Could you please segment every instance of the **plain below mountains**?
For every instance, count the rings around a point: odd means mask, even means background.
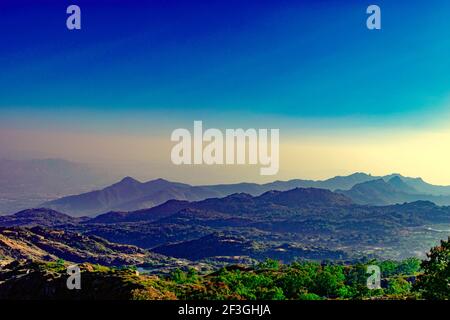
[[[114,181],[103,169],[94,168],[88,165],[59,159],[10,160],[6,159],[0,159],[0,215],[16,212],[20,210],[35,207],[44,202],[62,197],[71,194],[77,194],[81,192],[85,192],[101,186],[107,185]]]
[[[321,181],[305,180],[296,179],[287,181],[277,181],[265,184],[246,183],[198,186],[158,179],[142,183],[128,176],[117,183],[103,189],[65,197],[44,203],[39,206],[50,208],[76,216],[90,216],[110,211],[124,212],[150,208],[171,200],[199,201],[209,198],[218,198],[237,193],[246,193],[255,197],[271,190],[285,191],[295,188],[320,188],[338,192],[344,194],[358,204],[383,205],[417,201],[430,201],[440,205],[450,205],[450,186],[436,186],[427,183],[420,178],[414,178],[404,177],[398,174],[394,174],[382,177],[377,177],[362,173],[357,173],[347,176],[340,176]]]

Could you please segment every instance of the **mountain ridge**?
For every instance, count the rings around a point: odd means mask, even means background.
[[[160,247],[167,247],[168,253],[174,250],[181,253],[175,255],[182,257],[191,244],[200,242],[188,242],[220,231],[226,236],[234,236],[243,237],[242,250],[250,240],[255,244],[254,249],[244,250],[250,258],[261,258],[266,254],[271,257],[278,257],[291,261],[297,257],[351,257],[358,253],[369,257],[378,255],[392,258],[403,257],[423,251],[428,241],[440,239],[450,221],[450,207],[442,207],[428,201],[420,201],[409,203],[384,206],[372,206],[353,203],[349,198],[342,194],[325,189],[311,188],[296,188],[286,191],[270,191],[258,196],[241,193],[236,193],[220,198],[210,198],[199,201],[170,200],[158,206],[143,210],[128,212],[111,212],[77,222],[61,225],[59,220],[62,216],[52,212],[46,216],[49,224],[53,218],[59,229],[103,238],[111,242],[133,245],[149,250]],[[14,217],[20,225],[27,216],[37,217],[38,221],[42,220],[41,212],[37,214],[22,212]],[[426,237],[427,241],[410,240],[412,236],[416,237]],[[217,254],[214,250],[215,239],[211,244],[211,251],[207,254]],[[389,184],[383,180],[376,180],[377,184]],[[12,220],[7,218],[7,226],[13,225]],[[345,255],[334,255],[339,251],[344,251]],[[176,247],[170,246],[174,243],[180,243]],[[218,239],[217,246],[223,242]],[[192,258],[201,256],[192,254]],[[316,247],[321,249],[306,249]]]
[[[41,207],[46,207],[67,213],[75,216],[86,215],[93,216],[112,211],[117,212],[125,212],[151,208],[164,203],[169,200],[199,201],[210,198],[224,197],[236,193],[247,193],[256,196],[272,190],[285,191],[297,188],[317,188],[340,192],[359,204],[383,205],[420,200],[429,200],[434,201],[441,205],[450,205],[450,187],[432,185],[425,182],[420,178],[414,178],[404,177],[398,174],[392,174],[381,177],[363,173],[355,173],[347,176],[337,176],[329,179],[316,181],[296,179],[285,181],[276,181],[264,184],[246,183],[195,186],[178,182],[173,182],[163,179],[158,179],[142,182],[130,177],[126,177],[110,186],[105,188],[81,194],[64,197],[56,200],[43,203]],[[376,196],[377,202],[370,198],[371,194],[363,194],[369,191],[362,189],[370,185]],[[443,195],[423,193],[427,191],[440,192]],[[378,182],[369,183],[378,180]]]

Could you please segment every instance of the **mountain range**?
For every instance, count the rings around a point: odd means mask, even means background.
[[[336,191],[345,195],[352,199],[355,203],[373,205],[385,205],[408,202],[412,202],[421,200],[426,201],[430,201],[439,205],[450,205],[450,195],[432,194],[421,193],[425,190],[431,190],[432,188],[426,188],[426,184],[424,183],[425,188],[420,188],[420,184],[415,185],[412,181],[399,176],[394,176],[387,180],[381,178],[357,184],[349,190],[336,190]]]
[[[106,188],[76,195],[68,196],[43,203],[40,206],[57,210],[75,216],[95,215],[110,211],[124,212],[150,208],[171,200],[197,201],[206,199],[223,197],[236,193],[246,193],[253,196],[260,195],[271,190],[284,191],[296,188],[317,188],[326,189],[344,194],[357,204],[385,205],[423,200],[433,202],[440,205],[450,205],[450,186],[437,186],[427,183],[420,178],[410,178],[395,174],[379,177],[361,173],[356,173],[348,176],[339,176],[321,181],[295,179],[287,181],[279,181],[263,184],[247,183],[195,186],[187,184],[158,179],[142,183],[135,179],[128,177]]]
[[[448,235],[450,220],[450,207],[439,206],[429,201],[418,201],[393,205],[375,206],[358,204],[342,193],[316,188],[297,188],[286,191],[269,191],[257,196],[244,193],[237,193],[220,198],[210,198],[198,201],[170,200],[151,208],[127,212],[109,212],[93,217],[76,218],[50,209],[32,209],[8,216],[0,217],[0,227],[32,227],[45,223],[48,228],[102,238],[110,242],[136,246],[144,249],[178,258],[193,260],[210,260],[236,259],[260,259],[270,257],[285,261],[292,261],[299,258],[316,259],[352,260],[361,257],[401,258],[424,253],[431,246]],[[391,185],[399,182],[390,178]]]
[[[298,259],[322,260],[327,259],[344,261],[370,257],[396,259],[422,254],[439,240],[448,236],[450,222],[450,187],[431,185],[419,178],[410,178],[395,174],[379,177],[361,173],[356,173],[348,176],[340,176],[321,181],[303,180],[276,181],[264,184],[247,183],[195,186],[159,179],[143,182],[127,177],[105,188],[44,202],[36,208],[22,210],[14,214],[0,216],[0,228],[3,228],[2,255],[47,259],[72,257],[91,257],[92,262],[104,253],[106,261],[121,261],[111,246],[135,246],[145,253],[139,264],[148,263],[150,254],[171,256],[169,260],[159,258],[151,262],[175,260],[169,264],[220,264],[226,261],[245,261],[262,260],[268,257],[288,262]],[[86,247],[71,240],[78,238],[93,244]]]

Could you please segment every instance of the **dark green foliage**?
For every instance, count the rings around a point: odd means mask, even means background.
[[[388,294],[395,295],[404,295],[409,293],[411,289],[412,286],[410,282],[401,277],[396,277],[394,278],[389,280],[387,291]]]
[[[416,287],[425,299],[444,300],[450,299],[450,237],[448,241],[441,241],[441,245],[431,249],[428,255],[428,260],[422,262],[423,273],[419,278]]]
[[[430,262],[423,264],[425,273],[420,279],[421,286],[412,286],[413,277],[405,276],[402,272],[410,273],[415,270],[415,263],[411,260],[403,262],[382,262],[390,276],[382,279],[382,289],[370,290],[367,286],[367,266],[376,262],[347,265],[303,261],[290,264],[282,264],[274,260],[268,260],[256,266],[232,265],[208,274],[200,273],[192,268],[185,271],[177,269],[168,276],[146,275],[137,273],[134,267],[108,267],[95,264],[81,264],[83,285],[93,292],[101,292],[96,298],[121,299],[183,299],[194,300],[198,299],[231,300],[301,300],[348,299],[411,299],[424,297],[435,299],[448,299],[448,291],[442,284],[448,283],[448,258],[449,246],[446,241],[441,248],[433,249]],[[0,296],[8,296],[15,297],[14,293],[27,292],[27,298],[81,298],[76,293],[72,293],[65,289],[66,267],[62,261],[24,265],[17,261],[7,265],[0,272]],[[46,291],[41,289],[44,283],[47,288],[54,288],[51,296],[46,296]]]
[[[258,265],[258,268],[261,269],[267,269],[278,270],[280,266],[280,262],[272,259],[266,259],[266,260]]]
[[[158,292],[165,292],[179,299],[204,299],[225,300],[229,299],[250,300],[311,300],[334,299],[411,299],[419,297],[419,292],[411,284],[414,278],[404,274],[416,270],[412,268],[405,268],[415,264],[411,260],[400,262],[381,262],[381,266],[387,266],[386,272],[390,276],[381,278],[384,286],[380,289],[372,290],[367,287],[367,265],[376,263],[372,261],[365,264],[344,265],[303,261],[290,264],[282,264],[274,260],[268,260],[253,267],[236,265],[223,268],[211,274],[200,274],[193,268],[184,271],[178,268],[167,277],[153,277],[151,283]],[[124,272],[130,275],[135,274],[134,269],[129,267],[117,268],[109,268],[96,265],[91,265],[91,272],[96,272],[100,274],[111,272]],[[65,268],[59,263],[48,263],[46,269],[55,272],[65,272]],[[137,297],[144,299],[155,294],[154,290],[146,289],[138,292]],[[426,283],[436,285],[435,281]],[[437,296],[433,298],[440,298],[444,296]]]
[[[179,284],[194,283],[198,281],[198,275],[195,269],[191,268],[186,272],[183,271],[177,268],[174,272],[173,271],[170,278],[176,283]]]
[[[261,300],[310,300],[333,299],[354,299],[389,298],[398,299],[411,298],[411,284],[405,276],[399,273],[403,264],[398,262],[394,263],[396,271],[389,270],[390,278],[385,279],[386,285],[383,289],[371,290],[367,288],[367,264],[358,264],[345,266],[331,263],[323,264],[304,261],[285,265],[269,259],[253,268],[235,267],[225,268],[211,275],[203,276],[183,272],[179,270],[175,271],[168,280],[185,285],[176,289],[177,296],[182,299],[238,299]]]
[[[412,276],[419,272],[421,268],[421,260],[415,257],[411,257],[406,259],[402,261],[396,261],[388,260],[380,262],[375,262],[373,263],[379,265],[382,272],[382,277],[390,277],[394,275],[399,275]]]
[[[413,275],[419,272],[421,268],[421,262],[422,261],[417,258],[412,257],[405,260],[401,261],[397,268],[396,273],[398,274],[409,275]]]

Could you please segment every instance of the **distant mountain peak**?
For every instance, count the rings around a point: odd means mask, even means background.
[[[168,180],[161,178],[156,178],[158,179],[154,179],[147,182],[145,182],[145,184],[156,185],[161,185],[176,184],[176,182],[172,182]]]
[[[403,177],[400,173],[393,173],[391,174],[390,175],[390,176]]]
[[[120,184],[134,184],[138,183],[140,184],[141,182],[129,176],[124,177],[122,180],[119,181]]]
[[[388,180],[387,183],[388,183],[395,186],[408,186],[403,179],[399,176],[394,176]]]
[[[407,183],[404,180],[401,176],[394,176],[388,180],[388,184],[392,185],[395,188],[400,191],[410,193],[415,193],[418,191],[413,187],[411,186]]]
[[[354,173],[349,175],[348,177],[373,177],[371,176],[373,175],[362,172],[356,172]]]

